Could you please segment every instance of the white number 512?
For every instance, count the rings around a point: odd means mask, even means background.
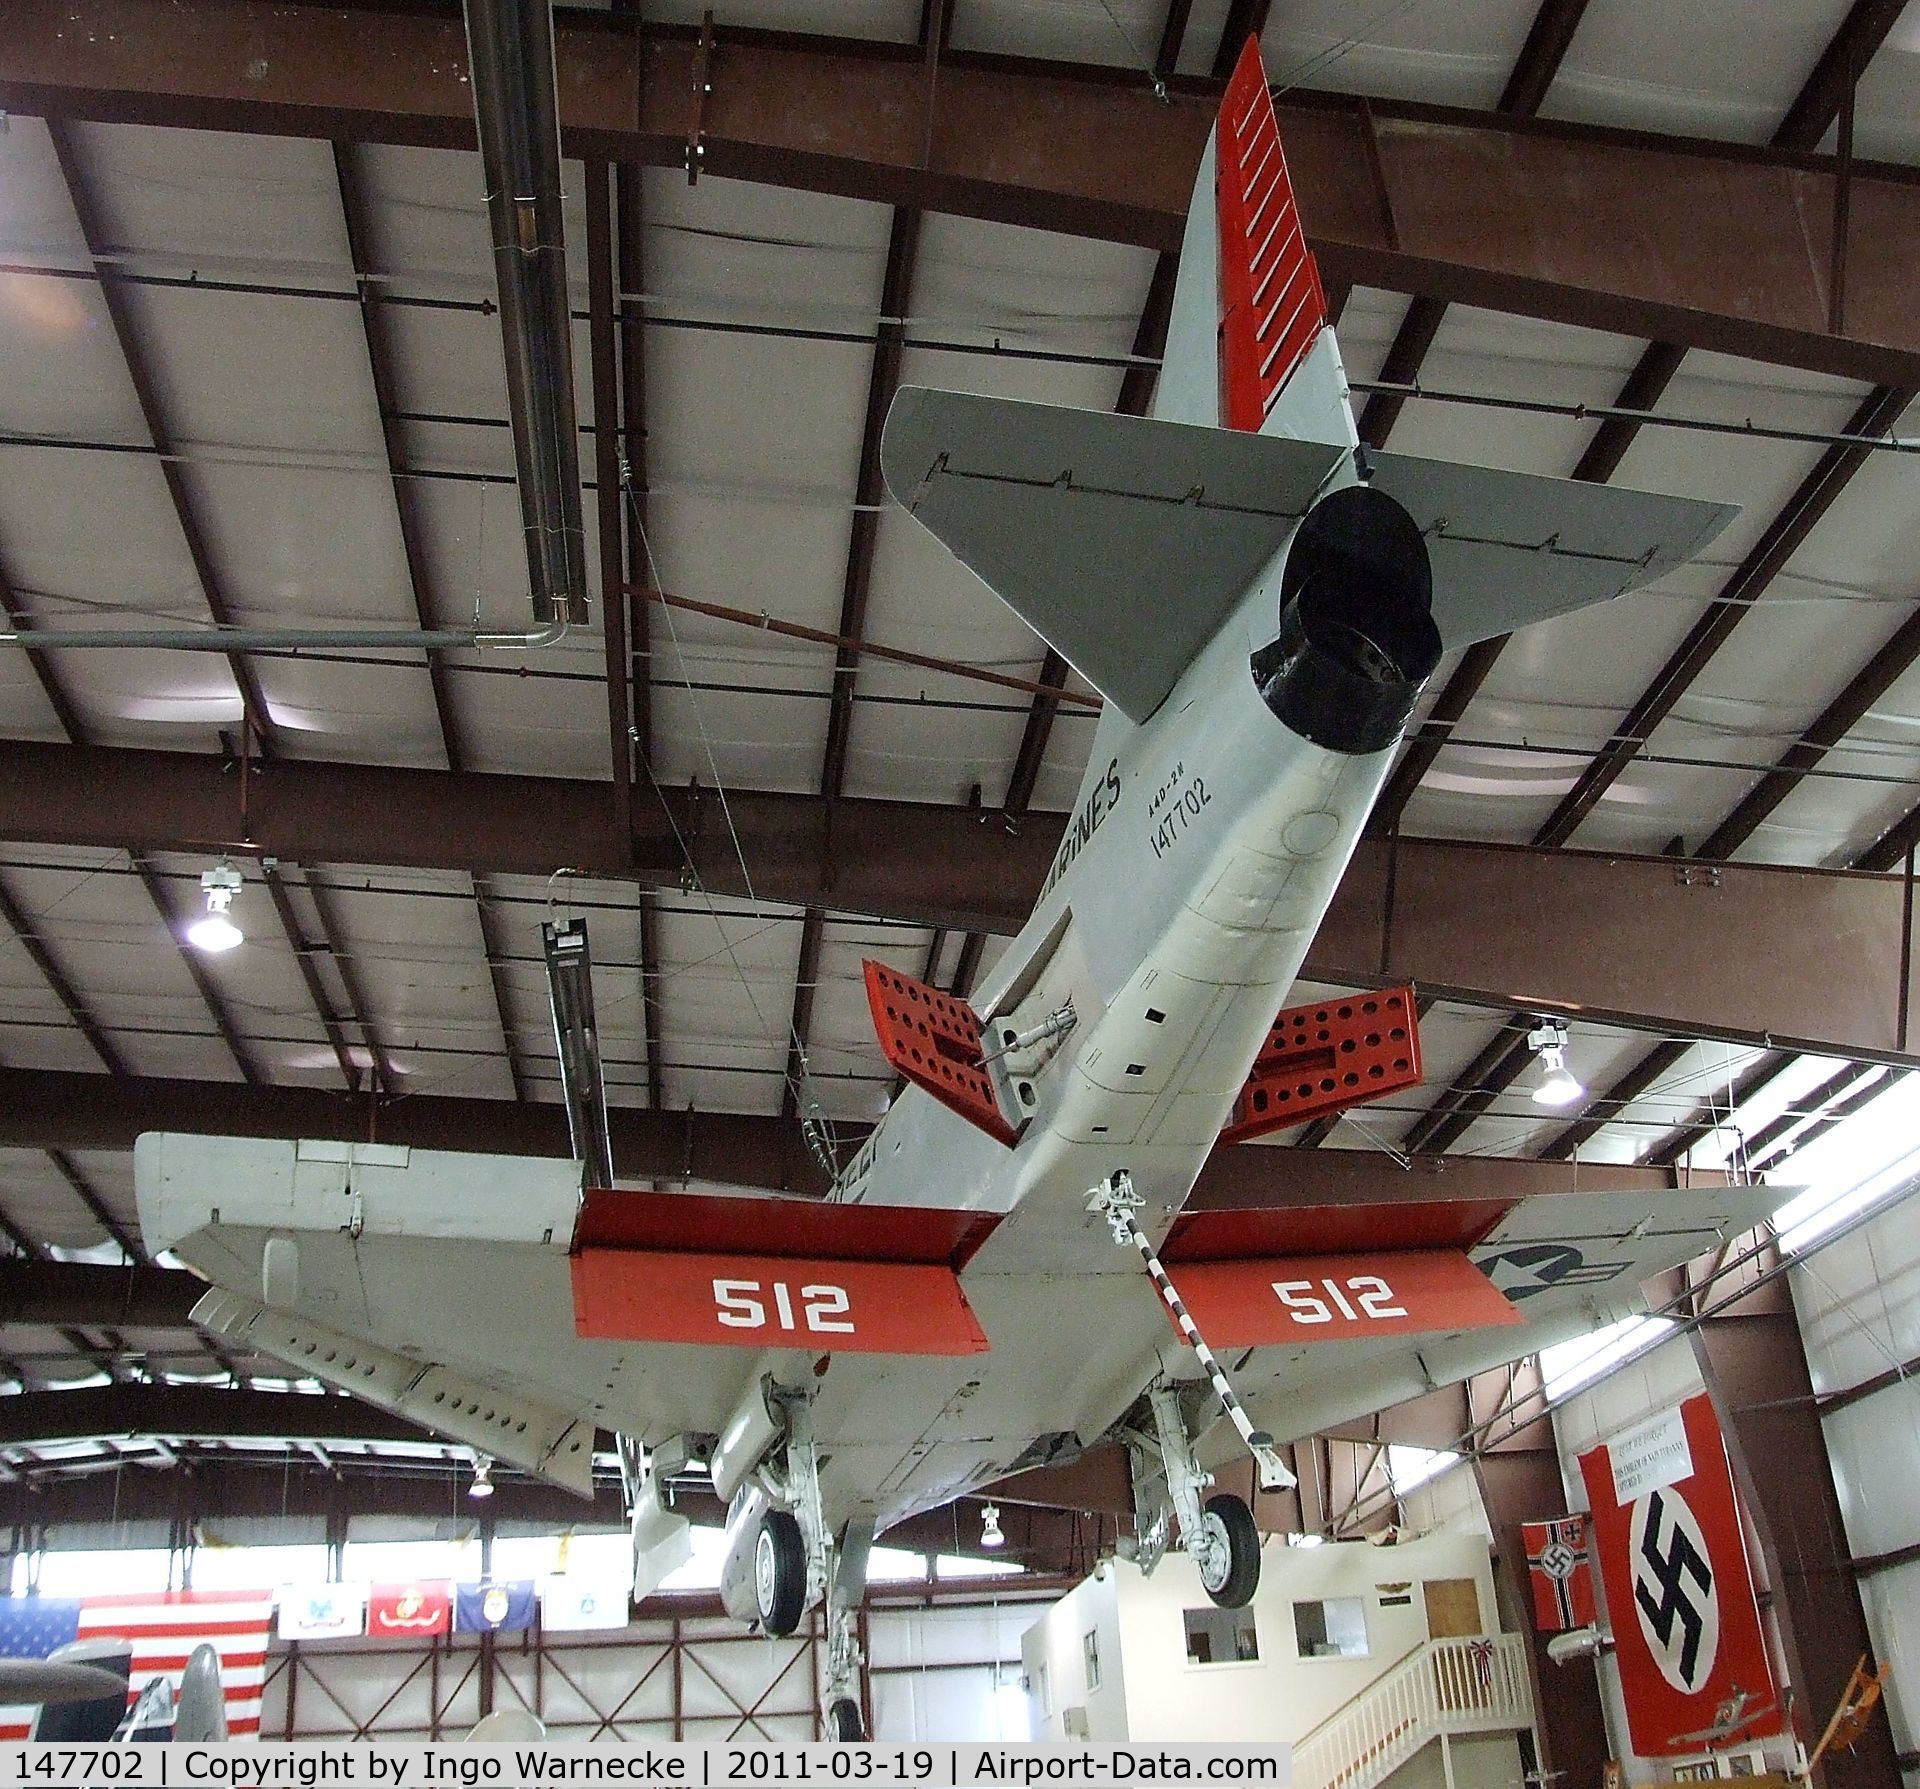
[[[1272,1282],[1273,1290],[1297,1324],[1315,1325],[1334,1321],[1335,1311],[1329,1307],[1328,1298],[1348,1320],[1379,1320],[1409,1316],[1408,1310],[1396,1302],[1390,1285],[1378,1275],[1354,1275],[1342,1281],[1329,1277],[1317,1281],[1306,1279]],[[1322,1299],[1316,1287],[1323,1289],[1328,1297]],[[1351,1293],[1359,1308],[1349,1301],[1347,1294]]]
[[[790,1332],[802,1328],[818,1333],[854,1333],[855,1325],[849,1320],[850,1300],[846,1288],[829,1284],[806,1284],[797,1289],[804,1323],[796,1321],[794,1292],[784,1281],[771,1281],[764,1288],[758,1280],[717,1278],[711,1282],[720,1325],[748,1330],[768,1327],[767,1294],[772,1298],[776,1327]]]

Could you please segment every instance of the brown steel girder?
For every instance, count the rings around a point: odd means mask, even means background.
[[[1425,996],[1512,1011],[1555,1011],[1640,1030],[1916,1066],[1920,1053],[1903,885],[1897,877],[1734,863],[1707,868],[1666,859],[1403,837],[1362,843],[1302,971],[1308,979],[1353,987],[1413,980]],[[676,790],[670,817],[653,791],[636,794],[631,843],[609,824],[604,783],[285,760],[253,765],[243,826],[236,778],[212,755],[12,742],[0,783],[0,838],[44,845],[267,854],[302,863],[382,865],[545,876],[558,861],[587,874],[670,888],[681,884],[683,836],[703,885],[719,896],[745,895],[739,864],[716,803]],[[992,810],[736,790],[728,800],[758,899],[1009,936],[1023,923],[1049,866],[1060,817],[1033,815],[1014,834]]]
[[[1920,317],[1909,302],[1909,270],[1920,258],[1920,173],[1856,161],[1851,175],[1846,334],[1828,330],[1834,174],[1830,157],[1296,90],[1280,103],[1291,168],[1324,277],[1330,285],[1369,284],[1889,384],[1920,383]],[[932,77],[919,47],[723,30],[711,51],[709,93],[696,94],[697,32],[569,14],[558,27],[562,117],[571,154],[678,167],[697,127],[708,173],[1174,248],[1214,106],[1214,83],[1175,80],[1165,105],[1131,72],[951,52]],[[0,57],[0,104],[25,113],[378,142],[466,146],[473,132],[459,12],[273,5],[257,0],[13,0]]]

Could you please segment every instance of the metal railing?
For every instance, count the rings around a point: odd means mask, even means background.
[[[1293,1747],[1294,1789],[1373,1789],[1424,1746],[1444,1736],[1518,1730],[1534,1724],[1524,1640],[1518,1635],[1435,1639],[1425,1642]]]

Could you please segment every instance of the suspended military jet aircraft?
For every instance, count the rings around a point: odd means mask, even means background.
[[[587,1492],[596,1427],[623,1436],[640,1596],[687,1554],[686,1525],[662,1492],[672,1474],[703,1469],[730,1510],[722,1593],[733,1612],[781,1635],[824,1599],[831,1647],[823,1702],[832,1734],[858,1729],[856,1610],[875,1533],[1010,1474],[1122,1441],[1134,1466],[1136,1558],[1150,1569],[1176,1529],[1216,1601],[1244,1604],[1258,1582],[1260,1540],[1245,1500],[1210,1490],[1211,1468],[1243,1449],[1266,1487],[1291,1482],[1276,1445],[1537,1350],[1634,1311],[1641,1282],[1761,1219],[1783,1195],[1752,1187],[1655,1198],[1596,1191],[1489,1209],[1182,1211],[1211,1150],[1419,1079],[1411,991],[1383,989],[1277,1015],[1348,861],[1424,684],[1446,651],[1614,597],[1681,564],[1729,519],[1715,505],[1367,451],[1358,442],[1337,344],[1301,228],[1256,47],[1247,45],[1198,172],[1153,416],[1141,419],[910,388],[899,393],[882,437],[892,495],[1106,696],[1087,772],[1034,913],[971,1006],[872,963],[867,986],[884,1049],[909,1084],[822,1201],[583,1188],[581,1165],[343,1145],[148,1135],[137,1152],[144,1236],[215,1282],[195,1321],[476,1448]]]

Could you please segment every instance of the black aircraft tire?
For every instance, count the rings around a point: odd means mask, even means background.
[[[1252,1598],[1259,1584],[1261,1565],[1260,1536],[1248,1503],[1236,1495],[1225,1492],[1208,1499],[1204,1506],[1204,1519],[1226,1543],[1229,1563],[1223,1580],[1218,1587],[1202,1583],[1214,1604],[1227,1608],[1243,1608]]]
[[[826,1739],[836,1743],[858,1743],[866,1738],[862,1713],[859,1704],[851,1699],[842,1697],[830,1701],[826,1711]]]
[[[803,1615],[807,1577],[805,1546],[799,1525],[791,1513],[770,1509],[762,1518],[756,1539],[753,1565],[756,1606],[761,1627],[771,1636],[785,1638],[795,1632]]]

